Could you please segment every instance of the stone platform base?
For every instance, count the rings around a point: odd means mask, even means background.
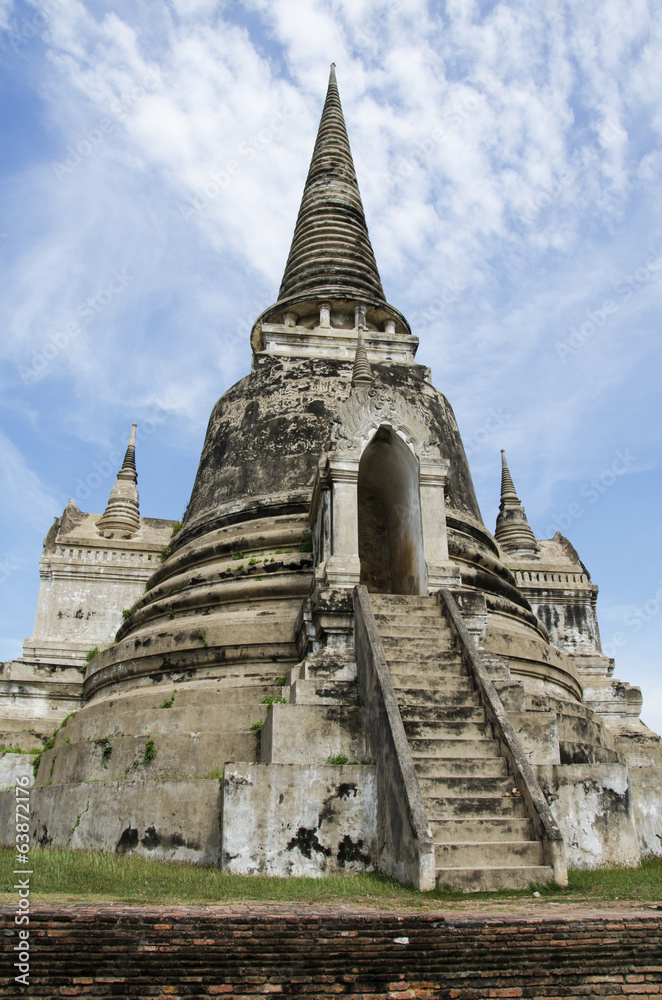
[[[103,851],[176,861],[219,864],[231,874],[299,875],[317,877],[342,870],[372,870],[377,851],[375,767],[358,765],[304,767],[299,765],[236,763],[226,765],[223,783],[216,779],[99,781],[31,787],[30,792],[30,831],[32,846]],[[15,795],[12,787],[0,793],[0,843],[10,847],[15,841]],[[21,773],[31,775],[32,756],[7,754],[6,777],[17,779]]]
[[[110,782],[88,782],[77,784],[32,787],[30,791],[31,827],[31,842],[33,846],[106,851],[124,854],[132,853],[164,860],[217,863],[220,849],[219,813],[221,804],[219,782],[214,779]],[[14,841],[13,824],[14,790],[0,792],[0,841],[9,847]]]
[[[483,998],[624,997],[659,995],[662,991],[662,913],[643,910],[563,913],[561,905],[551,913],[545,904],[528,916],[485,916],[480,912],[418,914],[374,911],[365,908],[290,906],[276,904],[200,907],[67,904],[58,906],[33,904],[30,916],[30,987],[17,987],[9,977],[0,981],[0,997],[100,997],[145,998],[159,996],[179,998],[223,996],[261,998],[276,996],[317,998],[338,996],[360,1000],[412,1000],[479,1000]],[[5,927],[11,929],[15,907],[2,906]],[[6,956],[10,956],[17,937],[8,930],[4,939]],[[4,964],[5,976],[13,963],[9,958]]]

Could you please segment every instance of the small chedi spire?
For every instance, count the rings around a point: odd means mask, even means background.
[[[525,511],[518,498],[506,460],[505,451],[501,449],[502,463],[501,498],[500,508],[496,523],[495,538],[501,547],[511,555],[534,556],[540,551],[532,530],[528,522]]]
[[[139,502],[139,496],[137,486],[137,473],[135,461],[136,423],[133,422],[128,444],[122,465],[117,475],[117,480],[110,493],[107,506],[101,518],[96,523],[96,528],[102,532],[114,530],[121,531],[126,537],[136,534],[140,525]]]
[[[352,386],[359,384],[370,384],[375,380],[372,371],[367,355],[362,332],[359,332],[355,357],[352,375]]]

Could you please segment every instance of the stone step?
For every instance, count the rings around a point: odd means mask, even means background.
[[[486,736],[474,739],[458,738],[415,738],[409,741],[414,764],[419,758],[454,759],[458,758],[467,759],[499,758],[499,742],[495,739]]]
[[[477,819],[487,819],[493,816],[506,816],[520,818],[525,818],[524,804],[521,797],[514,798],[501,795],[497,796],[478,795],[474,796],[441,797],[425,796],[425,805],[429,821],[458,818]]]
[[[297,678],[291,686],[289,699],[290,703],[300,705],[334,705],[353,704],[357,696],[357,686],[355,681],[338,681],[322,678],[309,679]]]
[[[357,673],[355,660],[349,659],[344,661],[320,660],[315,661],[308,658],[299,667],[292,670],[292,681],[300,677],[306,679],[327,678],[336,681],[351,681],[356,679]]]
[[[461,671],[449,673],[449,669],[446,665],[437,669],[433,675],[405,671],[412,670],[412,664],[402,664],[402,671],[393,671],[391,663],[389,664],[393,686],[398,690],[430,690],[439,691],[448,690],[449,694],[465,691],[475,691],[474,682],[463,667]],[[447,682],[442,686],[443,681]]]
[[[438,887],[484,892],[507,887],[523,888],[534,882],[549,881],[553,869],[543,864],[543,845],[534,838],[532,821],[526,815],[525,807],[489,724],[480,697],[456,647],[454,637],[442,615],[443,625],[434,627],[424,615],[414,620],[404,613],[397,619],[385,612],[378,625],[435,844],[435,860]]]
[[[408,612],[414,609],[425,609],[432,614],[435,610],[440,613],[439,605],[435,597],[412,595],[373,594],[371,592],[370,599],[374,613],[380,612],[392,608]]]
[[[467,706],[457,705],[433,705],[407,704],[398,698],[401,714],[403,721],[417,721],[423,723],[471,723],[484,724],[486,720],[485,711],[481,706],[471,705]]]
[[[491,726],[487,723],[459,722],[446,721],[440,722],[422,722],[403,719],[404,728],[409,740],[435,738],[478,739],[482,737],[492,738]]]
[[[420,777],[419,782],[423,796],[448,797],[502,796],[509,797],[513,792],[515,787],[511,777],[474,775],[448,775],[440,778]]]
[[[475,689],[461,688],[459,690],[443,685],[435,689],[427,689],[420,687],[403,687],[394,683],[394,688],[401,708],[418,705],[422,708],[434,707],[443,708],[457,708],[480,707],[481,703],[479,694]]]
[[[431,612],[425,609],[412,609],[406,612],[401,610],[393,611],[374,612],[375,618],[379,629],[385,624],[394,623],[399,625],[405,623],[414,621],[417,625],[419,624],[431,627],[440,627],[448,629],[448,626],[444,618],[438,613]]]
[[[437,888],[473,892],[482,892],[497,891],[501,889],[524,889],[534,885],[553,881],[553,869],[549,866],[533,866],[499,867],[463,868],[439,868],[436,872]]]
[[[385,647],[385,654],[391,674],[395,676],[399,675],[416,676],[427,686],[438,676],[450,676],[469,677],[468,671],[457,652],[453,650],[437,651],[434,655],[426,656],[404,656],[405,649],[387,650]]]
[[[485,842],[489,837],[502,842],[508,840],[533,840],[533,827],[532,820],[528,818],[516,818],[505,816],[492,816],[487,818],[473,819],[463,819],[431,820],[430,824],[435,845],[443,843],[465,843],[473,841]]]
[[[417,621],[412,621],[404,619],[400,622],[391,620],[380,625],[378,629],[381,639],[420,640],[425,639],[438,640],[450,644],[452,640],[452,634],[450,629],[440,624],[432,625],[422,625]]]
[[[417,774],[420,779],[433,779],[451,777],[472,776],[492,778],[507,778],[508,774],[506,761],[500,757],[474,758],[467,759],[461,758],[430,758],[415,758],[414,761]]]
[[[427,660],[444,654],[448,658],[451,654],[459,658],[459,653],[452,645],[452,640],[445,638],[443,634],[429,637],[386,635],[380,632],[380,636],[387,659],[402,659],[395,654],[400,650],[416,662],[422,657]]]
[[[440,868],[462,868],[471,867],[480,868],[496,866],[540,866],[543,861],[542,845],[537,840],[511,841],[500,842],[494,839],[482,842],[477,841],[435,844],[435,867]]]

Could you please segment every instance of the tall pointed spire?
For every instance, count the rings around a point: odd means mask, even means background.
[[[263,313],[258,322],[280,322],[293,327],[299,318],[310,318],[323,302],[330,309],[350,312],[339,305],[361,303],[367,307],[372,322],[409,334],[410,330],[405,318],[386,301],[368,231],[338,91],[334,64],[331,64],[326,98],[288,257],[277,302]]]
[[[385,303],[385,297],[369,237],[336,82],[335,64],[332,64],[325,103],[288,259],[279,294],[279,300],[290,300],[294,297],[365,297]]]
[[[103,515],[96,523],[97,528],[103,532],[114,530],[122,532],[125,537],[135,534],[140,526],[139,499],[137,487],[137,473],[135,461],[136,423],[133,422],[128,444],[122,465],[117,475],[117,480],[110,492],[108,503]]]
[[[528,522],[525,511],[518,498],[506,460],[505,451],[501,449],[502,463],[501,496],[500,509],[496,524],[495,538],[502,548],[511,555],[531,556],[538,554],[539,548],[532,530]]]

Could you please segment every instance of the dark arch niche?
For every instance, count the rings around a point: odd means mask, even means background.
[[[427,574],[423,551],[422,527],[420,506],[418,461],[401,439],[389,426],[381,426],[360,459],[358,478],[358,526],[361,581],[371,592],[401,594],[427,594]]]

